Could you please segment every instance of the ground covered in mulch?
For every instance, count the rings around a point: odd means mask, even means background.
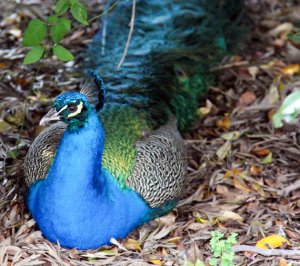
[[[80,28],[68,36],[64,43],[76,56],[75,62],[63,63],[47,58],[42,65],[24,66],[22,61],[27,50],[21,46],[22,32],[31,18],[42,17],[50,10],[48,1],[28,0],[21,3],[10,1],[0,3],[0,138],[0,265],[187,265],[193,265],[197,258],[207,263],[211,255],[209,243],[212,231],[222,231],[227,236],[236,231],[238,243],[253,246],[262,238],[274,234],[279,234],[289,240],[289,244],[280,245],[281,249],[300,249],[300,232],[299,228],[300,212],[300,192],[297,188],[300,172],[300,129],[297,123],[275,130],[270,119],[285,96],[300,86],[299,72],[300,46],[287,39],[287,34],[296,30],[297,23],[300,19],[300,5],[292,1],[267,0],[246,2],[248,16],[253,28],[247,34],[248,40],[238,53],[225,59],[220,66],[210,70],[217,73],[218,79],[215,86],[210,88],[207,100],[198,110],[202,115],[191,131],[184,136],[189,156],[189,172],[185,194],[175,210],[163,217],[140,227],[126,239],[121,240],[113,245],[90,251],[67,250],[46,241],[38,230],[25,207],[22,192],[22,163],[31,142],[41,129],[38,124],[54,97],[62,91],[78,89],[82,81],[80,65],[84,58],[81,54],[86,48],[98,26],[97,21],[86,28]],[[235,255],[235,265],[300,265],[300,257],[265,256],[240,252]],[[102,7],[91,1],[88,6],[92,14],[100,14]]]

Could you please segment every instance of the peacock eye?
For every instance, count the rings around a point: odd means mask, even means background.
[[[72,104],[68,105],[68,106],[67,110],[71,112],[73,112],[77,111],[77,105],[75,104]]]

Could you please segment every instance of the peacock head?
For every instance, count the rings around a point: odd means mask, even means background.
[[[57,97],[52,106],[51,110],[40,120],[40,125],[45,125],[52,121],[57,121],[59,120],[73,127],[79,127],[83,126],[88,116],[92,109],[86,96],[79,92],[66,92]]]

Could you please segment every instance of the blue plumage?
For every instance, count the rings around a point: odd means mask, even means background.
[[[58,240],[63,247],[76,247],[80,249],[95,248],[108,243],[111,237],[118,238],[126,236],[131,230],[147,220],[147,215],[150,209],[142,198],[137,193],[130,189],[122,189],[108,171],[101,168],[101,160],[104,143],[104,131],[98,116],[86,101],[85,106],[88,110],[88,117],[82,126],[66,130],[58,147],[55,158],[46,179],[38,182],[30,188],[29,195],[27,200],[28,206],[33,216],[46,238],[54,242]],[[58,97],[54,104],[60,110],[66,104],[75,102],[79,100],[85,100],[83,95],[76,93],[68,93]]]

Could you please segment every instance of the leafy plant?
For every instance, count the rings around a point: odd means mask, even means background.
[[[63,40],[65,36],[71,29],[71,21],[66,17],[68,10],[72,14],[73,18],[83,25],[88,25],[87,14],[86,7],[77,0],[59,0],[54,6],[55,15],[50,15],[45,21],[38,19],[32,19],[29,23],[24,33],[23,45],[31,48],[25,57],[23,63],[26,64],[31,64],[40,60],[43,56],[48,57],[50,50],[60,61],[68,61],[73,59],[75,57],[66,48],[59,44]]]
[[[295,91],[287,96],[280,107],[277,112],[273,115],[272,120],[275,128],[278,128],[283,126],[282,120],[283,120],[288,123],[296,119],[296,118],[300,113],[300,91]]]
[[[210,241],[210,245],[213,256],[208,263],[212,266],[218,265],[225,266],[233,266],[234,253],[232,247],[233,245],[237,243],[236,238],[237,234],[236,233],[232,233],[227,239],[221,239],[224,237],[224,233],[218,231],[215,231],[211,232],[212,237]]]

